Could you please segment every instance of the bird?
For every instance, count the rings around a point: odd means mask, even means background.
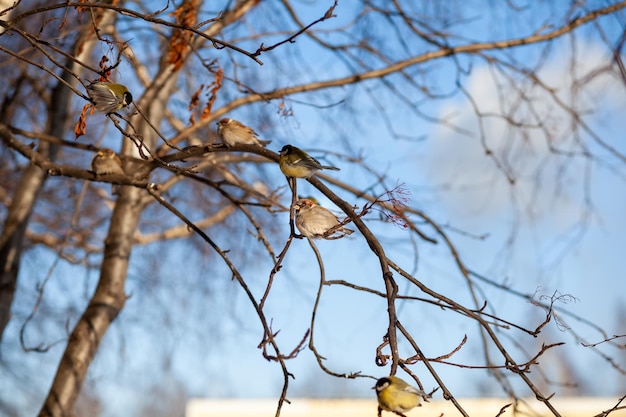
[[[127,87],[121,84],[106,82],[95,82],[86,87],[88,95],[97,110],[107,114],[111,114],[118,110],[131,104],[133,100],[132,96]]]
[[[230,147],[239,144],[255,144],[263,147],[272,142],[271,141],[259,139],[257,133],[251,128],[234,119],[228,118],[223,118],[217,122],[218,127],[217,131],[223,143]]]
[[[315,239],[321,238],[332,239],[336,239],[353,233],[354,231],[339,225],[339,220],[334,214],[327,209],[318,205],[316,202],[308,198],[300,199],[293,205],[296,213],[295,224],[297,228],[303,236]],[[335,229],[327,236],[325,235],[333,228]],[[335,233],[339,233],[339,235],[332,237]]]
[[[103,148],[97,152],[91,162],[91,170],[97,175],[119,174],[124,175],[125,173],[123,168],[121,159],[119,157],[114,151],[108,148]]]
[[[371,388],[376,390],[378,405],[378,416],[380,417],[382,410],[389,411],[401,416],[406,417],[403,413],[408,411],[418,406],[421,406],[420,401],[422,396],[426,397],[426,393],[410,385],[400,378],[395,376],[389,376],[378,379],[375,386]]]
[[[330,170],[339,170],[339,168],[332,166],[327,166],[321,165],[319,161],[309,155],[304,151],[290,144],[283,146],[279,153],[279,166],[283,174],[288,177],[297,178],[308,178],[315,174],[319,170],[325,169]]]

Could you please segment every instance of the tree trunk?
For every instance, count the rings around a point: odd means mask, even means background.
[[[17,279],[23,244],[24,236],[30,215],[37,200],[37,196],[45,181],[47,174],[40,168],[32,163],[25,171],[18,185],[6,218],[0,241],[0,344],[2,340],[2,336],[11,316],[10,312],[17,284]]]
[[[133,236],[137,227],[143,207],[140,203],[141,190],[133,187],[123,187],[113,213],[106,243],[98,285],[85,311],[72,332],[46,400],[39,414],[40,417],[63,417],[72,415],[71,410],[78,396],[89,366],[93,359],[105,332],[124,306],[126,298],[124,289],[133,242]]]

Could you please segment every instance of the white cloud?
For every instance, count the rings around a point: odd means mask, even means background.
[[[519,95],[504,84],[498,86],[494,80],[494,72],[486,67],[474,69],[468,79],[467,90],[483,114],[501,114],[503,109],[517,121],[542,126],[525,130],[512,127],[501,117],[483,118],[484,144],[481,140],[479,123],[471,103],[463,98],[442,108],[440,118],[455,114],[454,124],[472,132],[469,137],[442,126],[437,127],[430,140],[428,175],[433,183],[450,185],[449,191],[444,193],[444,201],[451,217],[480,225],[492,223],[495,216],[506,215],[514,207],[524,212],[529,220],[565,229],[578,221],[586,208],[584,197],[588,159],[582,156],[583,151],[588,150],[597,155],[602,154],[592,139],[584,132],[579,136],[571,134],[572,120],[567,111],[559,107],[548,91],[531,82],[525,82],[523,93],[529,102],[520,101]],[[570,59],[563,53],[552,58],[539,70],[539,77],[564,103],[572,104],[571,77],[581,78],[608,63],[598,47],[590,44],[580,49],[585,55],[572,72]],[[623,87],[617,78],[606,72],[593,77],[577,91],[575,107],[585,114],[584,120],[592,126],[608,114],[616,113],[615,108],[622,110],[625,105]],[[598,127],[599,131],[624,131],[624,121],[611,118],[613,126],[605,125]],[[555,152],[551,148],[564,152],[574,152],[579,156],[573,157]],[[509,178],[514,179],[515,185],[511,186]],[[605,140],[619,139],[608,136]],[[597,113],[588,113],[595,108]],[[494,156],[487,154],[488,149]]]

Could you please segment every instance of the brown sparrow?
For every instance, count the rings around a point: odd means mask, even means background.
[[[339,225],[338,218],[330,211],[320,206],[314,201],[310,199],[300,199],[295,203],[294,207],[296,214],[295,224],[297,228],[303,236],[313,238],[335,239],[347,235],[352,234],[354,231]],[[337,228],[326,237],[327,232],[335,227]],[[336,233],[340,233],[340,235],[332,236]]]
[[[122,162],[118,155],[112,150],[107,148],[103,148],[95,155],[91,162],[91,170],[97,175],[119,174],[124,175],[125,173],[122,164]]]
[[[230,147],[239,144],[255,144],[261,146],[265,146],[272,141],[263,140],[259,139],[255,131],[236,120],[228,118],[222,118],[217,124],[218,126],[217,131],[223,143]]]

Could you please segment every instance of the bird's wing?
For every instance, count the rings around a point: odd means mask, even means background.
[[[410,385],[408,385],[402,390],[413,394],[414,394],[422,396],[422,395],[426,395],[425,394],[423,391],[416,388]]]
[[[122,102],[119,98],[116,97],[108,87],[98,84],[94,84],[87,86],[87,88],[90,97],[94,103],[97,109],[106,113],[114,111],[118,109]]]
[[[309,155],[305,157],[300,159],[298,163],[300,165],[302,165],[310,169],[319,169],[321,168],[321,164],[314,158]]]

